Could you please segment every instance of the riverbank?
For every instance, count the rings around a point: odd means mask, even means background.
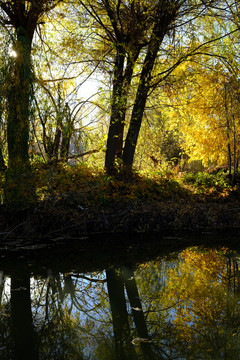
[[[129,179],[118,176],[112,177],[107,176],[103,173],[93,173],[87,168],[59,168],[55,173],[44,170],[38,176],[38,189],[39,201],[31,209],[9,210],[2,205],[0,209],[0,235],[1,243],[7,244],[17,240],[40,239],[79,238],[86,235],[104,233],[116,234],[123,233],[169,232],[182,231],[203,232],[233,228],[240,228],[240,192],[237,186],[233,188],[229,185],[225,174],[220,175],[186,174],[182,176],[170,174],[158,175],[152,178],[135,175]]]
[[[85,208],[77,202],[71,202],[71,205],[65,204],[63,200],[56,201],[55,203],[47,202],[42,202],[36,207],[32,209],[11,212],[2,206],[0,218],[0,235],[1,239],[7,239],[19,237],[44,237],[48,238],[71,237],[80,237],[84,235],[104,233],[129,233],[187,231],[210,231],[231,228],[240,228],[240,208],[238,199],[223,201],[193,201],[190,199],[171,198],[157,201],[123,201],[113,200],[108,205],[91,207]]]

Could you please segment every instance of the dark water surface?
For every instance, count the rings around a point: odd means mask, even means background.
[[[27,248],[13,247],[10,252],[0,249],[0,359],[67,360],[164,359],[204,359],[240,359],[240,235],[236,232],[231,235],[227,233],[215,235],[209,234],[169,236],[162,236],[158,234],[146,235],[106,235],[63,241],[59,238],[59,243],[54,245],[46,244],[42,247],[32,245]]]

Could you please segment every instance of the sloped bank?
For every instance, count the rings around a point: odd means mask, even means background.
[[[9,211],[2,206],[0,217],[0,234],[1,242],[8,244],[10,239],[34,239],[40,241],[44,238],[53,239],[57,239],[61,237],[79,237],[90,234],[107,233],[159,232],[186,231],[199,231],[218,230],[232,228],[240,228],[240,208],[238,198],[231,201],[192,201],[189,199],[170,199],[143,202],[138,200],[134,201],[113,200],[107,204],[103,204],[85,207],[76,202],[66,203],[63,199],[53,202],[46,201],[41,203],[33,209],[14,212]]]

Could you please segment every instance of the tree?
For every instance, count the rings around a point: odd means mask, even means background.
[[[7,131],[8,153],[8,167],[6,176],[5,199],[5,203],[10,206],[29,206],[35,199],[34,185],[30,175],[30,167],[28,151],[30,106],[31,106],[31,94],[32,84],[34,80],[31,61],[31,54],[34,35],[37,27],[41,21],[41,17],[55,7],[61,0],[42,0],[32,1],[17,0],[13,1],[0,1],[0,7],[1,11],[0,18],[0,24],[3,26],[10,26],[10,30],[12,39],[12,46],[17,55],[11,59],[7,97]]]
[[[113,86],[113,102],[115,101],[121,109],[118,110],[122,117],[118,116],[118,120],[112,115],[116,113],[113,106],[109,130],[106,156],[106,160],[105,164],[107,171],[111,171],[114,164],[115,156],[121,157],[125,166],[132,169],[134,155],[147,99],[151,84],[152,76],[152,71],[158,54],[159,48],[166,34],[170,32],[170,27],[174,22],[179,14],[179,10],[182,5],[182,1],[159,1],[150,5],[147,10],[145,2],[139,3],[140,2],[133,3],[135,7],[135,14],[142,14],[142,18],[135,18],[140,23],[137,28],[138,36],[137,38],[135,31],[129,31],[127,40],[131,39],[130,44],[130,48],[132,52],[124,55],[122,51],[122,67],[121,74],[123,73],[124,65],[124,58],[128,55],[127,59],[132,59],[129,66],[129,73],[127,65],[124,75],[127,80],[127,84],[130,85],[133,74],[133,68],[140,53],[141,49],[145,50],[140,54],[144,57],[141,67],[141,72],[133,107],[128,131],[125,142],[124,148],[122,153],[123,141],[123,128],[125,120],[126,110],[126,103],[122,99],[122,91],[116,92]],[[114,72],[114,85],[117,84],[117,79],[123,85],[124,83],[118,73],[120,67],[115,61]],[[149,28],[150,18],[151,20],[151,25]],[[132,47],[132,42],[136,46]],[[128,93],[125,91],[124,96]],[[134,7],[131,4],[131,9]]]
[[[218,359],[222,357],[230,359],[234,359],[238,356],[239,350],[239,331],[234,329],[239,329],[239,297],[237,294],[238,290],[238,265],[234,258],[234,254],[225,249],[220,252],[211,250],[206,252],[199,252],[196,248],[184,250],[181,254],[181,261],[177,267],[169,270],[168,281],[166,292],[170,300],[176,302],[175,309],[175,315],[173,321],[176,345],[177,350],[183,353],[187,357],[197,353],[199,358],[210,359]]]
[[[175,71],[172,77],[166,85],[157,90],[157,93],[164,93],[169,115],[169,129],[177,129],[183,148],[191,160],[201,160],[206,167],[212,164],[219,165],[228,165],[230,175],[232,164],[235,170],[236,168],[239,156],[239,139],[238,135],[239,123],[239,92],[238,69],[235,45],[238,29],[234,28],[231,33],[227,33],[227,29],[218,27],[218,33],[213,36],[219,39],[201,52],[194,61],[181,64]],[[210,26],[216,27],[216,24],[211,24],[207,22]]]
[[[114,169],[116,158],[121,160],[126,168],[132,169],[137,142],[148,97],[155,87],[165,80],[181,62],[194,53],[193,47],[189,46],[182,51],[179,44],[180,51],[176,51],[174,40],[179,30],[179,36],[183,37],[183,22],[190,25],[193,17],[198,18],[207,6],[209,2],[202,4],[202,2],[186,2],[178,0],[165,1],[151,1],[147,4],[143,1],[133,1],[129,3],[105,0],[97,3],[89,1],[81,3],[93,19],[95,24],[100,32],[99,36],[110,48],[110,59],[112,66],[110,72],[112,76],[111,110],[106,152],[105,165],[107,172],[111,173]],[[159,71],[155,70],[158,58],[160,63]],[[131,121],[126,131],[129,116]]]
[[[154,24],[147,49],[145,58],[143,64],[138,87],[132,113],[123,153],[123,161],[126,167],[132,168],[134,157],[138,137],[142,121],[148,94],[151,87],[152,73],[156,58],[157,58],[160,46],[165,36],[170,30],[170,26],[172,26],[179,14],[179,10],[183,4],[182,1],[159,1],[155,9],[156,13]]]

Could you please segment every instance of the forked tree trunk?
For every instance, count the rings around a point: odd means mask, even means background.
[[[114,79],[113,83],[112,102],[111,114],[109,130],[108,134],[106,155],[105,162],[105,167],[108,173],[111,173],[114,167],[115,161],[117,159],[122,159],[124,130],[127,107],[128,95],[133,73],[135,63],[139,55],[140,47],[136,47],[135,49],[131,49],[131,53],[126,53],[122,47],[120,47],[116,56],[115,63]],[[126,67],[124,67],[124,63],[126,60]]]
[[[152,73],[153,68],[157,57],[159,48],[165,35],[169,25],[174,17],[174,13],[170,15],[166,14],[159,18],[154,27],[149,44],[145,58],[140,78],[136,96],[133,108],[129,127],[127,135],[123,152],[123,162],[126,169],[130,170],[132,169],[137,142],[141,126],[144,112],[149,90],[151,85]]]

